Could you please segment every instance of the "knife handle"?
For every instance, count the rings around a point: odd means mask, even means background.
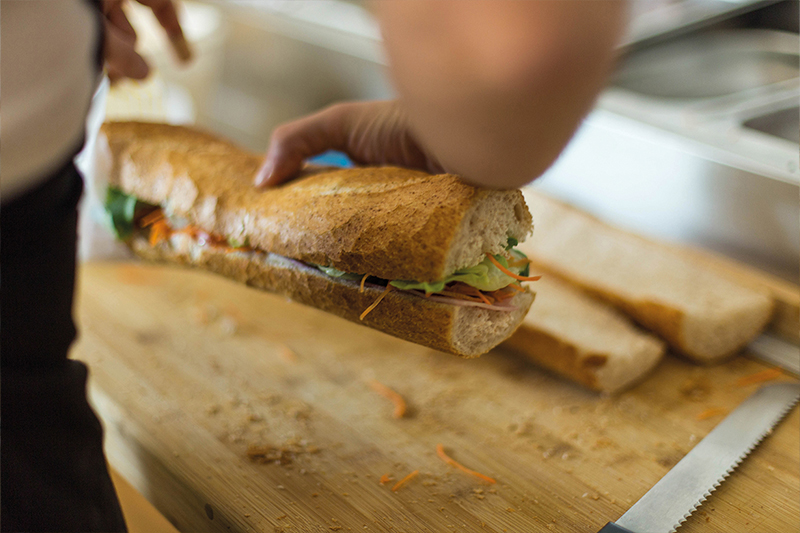
[[[608,522],[598,533],[635,533],[612,522]]]

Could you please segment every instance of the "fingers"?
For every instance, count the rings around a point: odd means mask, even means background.
[[[181,27],[175,7],[172,0],[136,0],[140,3],[150,8],[154,14],[159,23],[164,29],[177,55],[181,61],[185,62],[190,60],[192,56],[192,52],[186,40]]]
[[[103,5],[103,10],[107,20],[119,30],[118,36],[129,42],[132,46],[136,40],[136,32],[122,9],[122,4],[121,0],[106,1]]]
[[[255,186],[260,187],[276,186],[294,177],[301,169],[305,159],[332,149],[340,150],[344,148],[344,135],[343,113],[340,104],[323,110],[317,113],[283,125],[275,129],[271,137],[268,151],[264,163],[255,177]]]
[[[134,49],[134,43],[130,40],[130,36],[107,20],[105,26],[104,54],[109,77],[113,80],[125,77],[136,79],[143,79],[149,74],[149,67],[142,57]]]
[[[337,104],[312,115],[280,126],[273,132],[265,161],[255,178],[255,185],[259,187],[276,186],[292,178],[301,170],[304,160],[327,150],[339,150],[345,152],[356,164],[375,165],[396,165],[438,173],[443,171],[441,164],[418,143],[399,101],[370,101]]]

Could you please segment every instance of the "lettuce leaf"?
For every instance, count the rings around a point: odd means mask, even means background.
[[[500,270],[486,256],[481,262],[474,266],[458,270],[443,280],[435,282],[421,282],[410,280],[395,280],[389,281],[389,285],[402,290],[420,290],[429,294],[443,291],[448,283],[459,281],[483,291],[489,292],[501,289],[517,281]],[[364,275],[345,272],[332,267],[328,267],[320,265],[314,265],[330,277],[359,281]],[[529,265],[510,267],[507,260],[503,255],[495,255],[494,258],[507,269],[516,274],[523,276],[529,276]],[[515,257],[519,259],[527,259],[524,253],[513,248],[518,242],[515,238],[509,237],[506,249]]]
[[[403,290],[422,290],[429,294],[442,291],[447,283],[458,281],[465,283],[480,290],[489,292],[501,289],[516,281],[515,279],[504,273],[491,262],[487,256],[481,262],[474,266],[458,270],[450,276],[439,282],[420,282],[405,280],[392,280],[390,285]],[[528,266],[510,267],[505,257],[501,255],[495,255],[494,258],[507,269],[516,274],[524,276],[528,274]],[[513,256],[521,259],[526,257],[523,253],[513,248],[509,250]]]
[[[320,265],[316,265],[318,268],[328,275],[335,278],[340,278],[348,280],[359,280],[364,276],[356,274],[345,272],[332,267],[328,267]]]
[[[107,191],[106,198],[104,206],[110,218],[111,225],[118,239],[125,240],[132,234],[134,228],[133,222],[138,201],[134,196],[129,195],[114,187],[109,187]]]

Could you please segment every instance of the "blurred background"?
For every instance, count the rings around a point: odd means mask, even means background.
[[[533,185],[579,206],[616,225],[663,240],[700,246],[728,255],[796,283],[800,274],[800,46],[797,0],[641,0],[632,4],[631,23],[620,50],[621,58],[611,83],[558,161]],[[366,2],[335,0],[211,0],[181,2],[182,23],[196,54],[192,64],[180,66],[150,12],[130,3],[127,12],[139,35],[138,46],[154,68],[149,80],[116,84],[98,104],[109,119],[142,119],[194,124],[220,134],[252,150],[264,151],[274,126],[341,100],[392,98],[379,29]]]

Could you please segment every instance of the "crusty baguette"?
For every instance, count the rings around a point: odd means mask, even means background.
[[[102,129],[113,155],[110,182],[144,201],[164,207],[167,213],[182,217],[212,233],[284,256],[345,271],[393,280],[439,281],[458,269],[478,263],[486,252],[500,253],[510,236],[522,242],[531,231],[531,218],[520,191],[491,191],[469,186],[453,175],[430,176],[426,173],[391,167],[315,170],[287,185],[257,193],[251,183],[262,159],[221,139],[186,127],[130,122],[105,124]]]
[[[536,266],[556,274],[577,286],[616,306],[642,325],[660,335],[676,350],[698,362],[713,363],[735,353],[751,341],[769,321],[774,303],[767,293],[745,286],[691,261],[665,246],[610,226],[580,211],[529,188],[525,190],[526,200],[536,215],[537,232],[522,248],[535,263],[531,268],[533,273]]]
[[[220,247],[201,246],[188,235],[178,233],[154,246],[150,245],[144,233],[139,230],[129,242],[131,249],[143,259],[183,264],[214,272],[254,287],[286,296],[295,301],[314,307],[406,340],[465,357],[474,357],[485,353],[505,339],[516,329],[533,302],[534,295],[528,291],[515,295],[511,303],[519,308],[514,311],[497,311],[473,307],[465,307],[435,302],[400,291],[392,291],[360,322],[359,315],[379,297],[385,287],[367,284],[362,294],[358,282],[332,278],[317,269],[275,254],[260,254],[253,252],[232,252]]]
[[[518,329],[503,345],[526,356],[538,364],[587,387],[602,392],[615,393],[628,388],[639,381],[653,369],[663,356],[665,349],[664,343],[655,337],[637,328],[623,315],[610,306],[585,294],[581,291],[555,279],[553,275],[546,275],[536,283],[536,301]]]

